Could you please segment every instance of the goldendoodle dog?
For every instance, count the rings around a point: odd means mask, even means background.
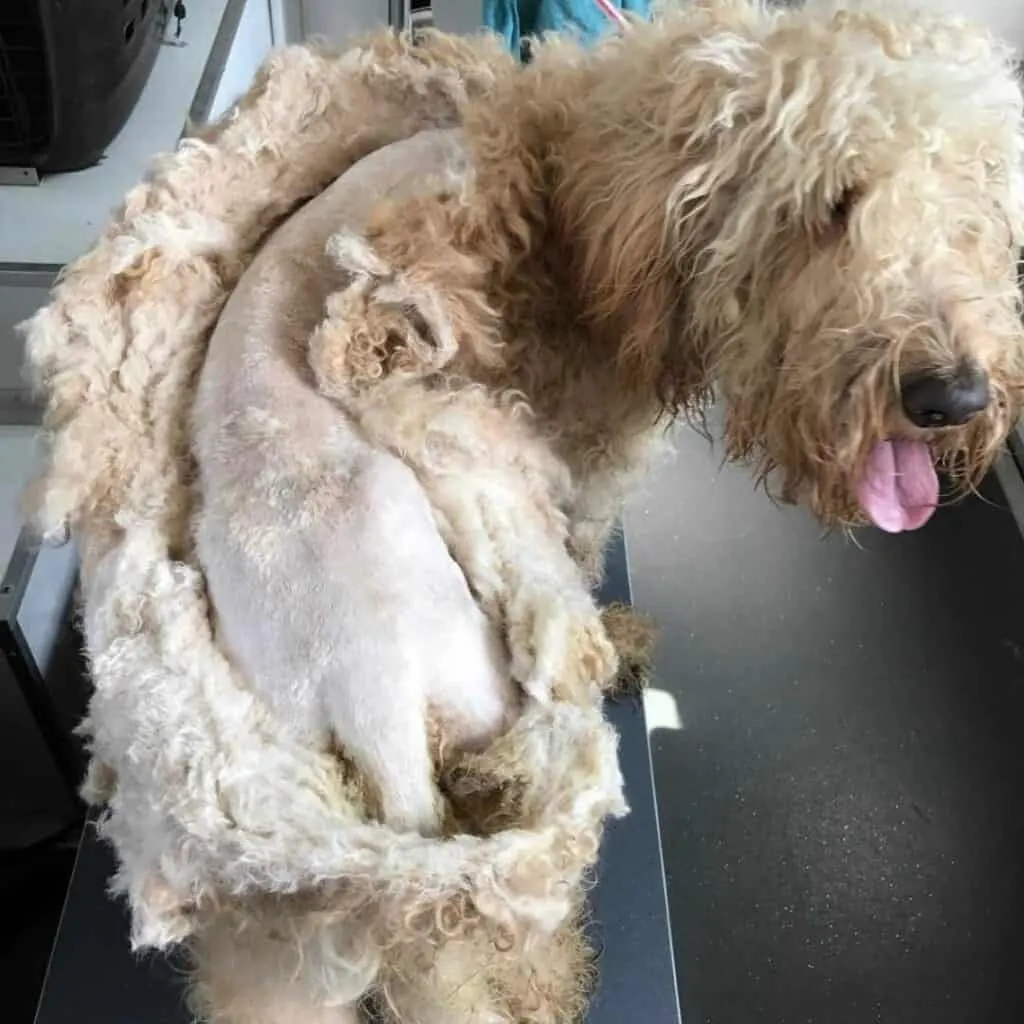
[[[698,421],[714,399],[724,407],[726,448],[785,501],[805,503],[826,525],[874,524],[892,532],[922,526],[940,500],[938,465],[961,492],[969,491],[992,463],[1019,411],[1024,362],[1015,254],[1024,236],[1023,101],[1008,48],[958,19],[866,9],[769,9],[748,0],[708,0],[666,12],[588,51],[561,39],[539,45],[524,70],[496,61],[492,87],[466,101],[456,127],[425,132],[365,159],[277,233],[237,290],[212,341],[195,416],[203,509],[196,537],[224,645],[294,731],[331,734],[365,776],[385,822],[433,835],[444,827],[435,764],[446,749],[486,744],[528,700],[593,701],[616,672],[616,654],[590,590],[623,498],[677,415]],[[289,979],[289,1008],[266,1009],[267,976],[219,998],[242,1001],[231,1021],[342,1020]],[[411,995],[397,1019],[449,1023],[457,1018]],[[555,1020],[540,1009],[508,1018],[489,1010],[457,1020]],[[307,258],[310,237],[327,257]]]
[[[969,491],[989,467],[1017,416],[1024,379],[1024,341],[1015,263],[1024,227],[1022,96],[1009,49],[959,19],[858,8],[769,9],[746,0],[709,0],[670,11],[589,52],[560,40],[538,47],[530,67],[499,79],[492,93],[469,106],[444,158],[422,168],[419,194],[377,202],[360,230],[342,224],[330,248],[347,281],[327,302],[327,317],[311,339],[309,358],[320,388],[351,414],[369,439],[402,456],[424,485],[449,548],[491,620],[503,622],[514,678],[537,698],[556,691],[581,697],[612,670],[587,592],[624,494],[674,415],[699,419],[714,397],[724,406],[726,449],[786,501],[806,503],[825,524],[848,527],[869,521],[890,532],[920,527],[940,502],[939,465],[961,491]]]

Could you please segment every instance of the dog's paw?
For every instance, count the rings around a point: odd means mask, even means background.
[[[607,634],[600,613],[591,602],[568,598],[563,590],[552,588],[546,591],[524,593],[509,613],[508,640],[513,675],[530,697],[540,702],[556,699],[581,704],[594,703],[599,692],[616,674],[618,667],[617,653]]]

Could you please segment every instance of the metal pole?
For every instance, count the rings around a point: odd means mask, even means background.
[[[388,0],[388,11],[389,25],[397,31],[402,32],[409,30],[411,21],[410,12],[411,0]]]

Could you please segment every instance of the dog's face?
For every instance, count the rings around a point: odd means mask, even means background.
[[[703,330],[726,415],[729,451],[777,478],[783,499],[804,502],[826,523],[855,524],[870,521],[891,532],[923,525],[939,500],[937,464],[965,491],[987,470],[1015,421],[1024,389],[1024,340],[1016,262],[1024,224],[1024,182],[1021,93],[1006,53],[980,32],[943,20],[899,24],[865,16],[820,17],[782,14],[747,51],[745,70],[721,98],[727,124],[702,150],[712,157],[701,171],[714,199],[677,213],[677,238],[701,220],[708,234],[696,266],[693,313]]]

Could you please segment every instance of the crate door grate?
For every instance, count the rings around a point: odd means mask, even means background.
[[[34,4],[20,0],[14,3],[0,3],[0,151],[23,153],[44,147],[50,139],[49,93],[43,33],[37,9]]]

